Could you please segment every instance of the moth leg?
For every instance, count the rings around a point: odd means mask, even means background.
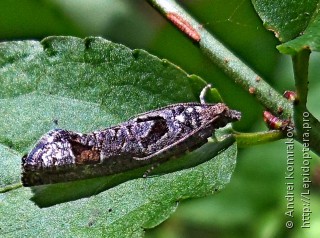
[[[154,164],[148,169],[144,172],[143,177],[143,178],[147,178],[148,175],[156,168],[160,166],[160,163],[156,163]]]
[[[199,97],[200,99],[201,104],[205,104],[206,103],[205,100],[205,95],[210,88],[212,87],[211,84],[209,84],[205,86],[202,90]]]
[[[133,157],[133,159],[138,160],[148,160],[155,157],[160,156],[171,150],[171,149],[180,145],[184,143],[186,139],[187,136],[189,138],[196,134],[201,130],[203,129],[203,127],[199,127],[191,133],[189,134],[185,137],[180,138],[179,140],[168,146],[163,148],[160,150],[154,153],[144,157]],[[210,120],[207,124],[210,124],[218,118],[220,116],[216,116]],[[205,139],[207,139],[206,137]]]

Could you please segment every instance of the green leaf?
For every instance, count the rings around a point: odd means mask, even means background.
[[[251,0],[254,6],[256,11],[262,20],[266,28],[274,32],[276,37],[282,42],[286,42],[295,38],[299,36],[307,30],[310,26],[310,25],[318,15],[318,0],[306,0],[302,1],[296,0],[284,0],[280,1],[274,0]]]
[[[57,119],[59,127],[73,131],[86,132],[110,126],[124,121],[135,114],[177,102],[197,101],[200,91],[206,83],[197,76],[189,76],[178,67],[165,60],[159,59],[142,50],[131,50],[121,45],[112,43],[100,38],[91,38],[81,39],[69,37],[50,37],[40,43],[35,41],[0,43],[0,124],[0,236],[20,237],[50,236],[64,237],[68,236],[141,237],[145,228],[153,227],[169,217],[176,208],[179,200],[204,196],[220,191],[229,181],[234,168],[237,150],[232,136],[218,142],[210,142],[195,151],[161,166],[155,171],[155,175],[145,179],[141,178],[144,168],[117,175],[74,182],[28,188],[13,186],[20,181],[20,163],[22,155],[28,152],[41,135],[54,127],[53,121]],[[217,97],[209,94],[209,99]]]
[[[313,51],[320,51],[320,19],[319,8],[317,12],[317,13],[312,20],[313,21],[310,21],[308,26],[302,35],[291,41],[289,41],[277,47],[280,52],[286,54],[290,54],[292,55],[306,48],[308,48]]]

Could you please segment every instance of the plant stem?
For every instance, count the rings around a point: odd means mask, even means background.
[[[293,116],[297,138],[307,150],[311,149],[320,156],[320,124],[318,120],[309,112],[306,106],[307,102],[308,88],[308,71],[310,51],[309,49],[304,49],[292,57],[297,97],[294,104],[294,116]]]
[[[292,59],[293,65],[295,80],[296,92],[297,96],[295,104],[297,106],[302,106],[306,107],[308,91],[308,71],[310,51],[309,49],[305,49],[292,56]]]
[[[222,71],[232,79],[235,83],[240,85],[244,90],[256,97],[258,101],[274,114],[277,115],[279,111],[283,111],[282,116],[285,118],[292,118],[293,112],[292,105],[277,92],[258,75],[230,51],[220,42],[215,38],[198,23],[183,9],[173,0],[147,0],[150,4],[169,20],[181,31],[187,35],[192,40],[199,43],[200,49],[211,59],[214,64],[219,66]]]
[[[284,139],[286,137],[284,132],[282,131],[277,130],[274,130],[270,131],[263,132],[247,133],[240,133],[238,132],[233,135],[235,136],[238,146],[238,147],[242,148],[244,147],[261,144],[269,142],[276,141],[280,139]]]
[[[241,86],[245,91],[255,96],[258,101],[269,111],[276,116],[282,111],[281,117],[286,119],[293,118],[295,123],[298,127],[298,134],[297,139],[303,144],[303,132],[302,127],[303,123],[302,118],[303,112],[307,112],[312,129],[310,133],[310,149],[320,156],[320,125],[316,118],[303,107],[300,105],[305,105],[307,94],[307,65],[299,65],[303,62],[309,62],[305,59],[309,57],[308,52],[304,52],[294,57],[293,61],[295,65],[296,83],[299,93],[300,106],[295,106],[295,116],[294,116],[292,103],[291,103],[283,97],[250,68],[237,57],[207,31],[182,8],[173,0],[147,0],[148,2],[191,40],[199,45],[199,47],[209,58],[216,65],[237,84]]]

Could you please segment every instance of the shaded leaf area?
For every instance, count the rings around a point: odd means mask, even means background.
[[[143,168],[112,176],[74,182],[28,188],[20,188],[7,191],[6,187],[19,182],[21,173],[20,164],[22,155],[28,152],[40,136],[56,126],[53,122],[58,121],[58,127],[75,131],[86,132],[107,127],[124,121],[135,114],[177,102],[197,101],[200,91],[206,83],[197,76],[189,76],[179,68],[165,60],[161,60],[141,50],[131,50],[121,45],[115,44],[100,38],[91,38],[81,39],[69,37],[50,37],[41,42],[29,41],[4,43],[0,43],[0,112],[2,116],[0,120],[0,190],[0,234],[5,237],[54,235],[61,237],[73,235],[79,236],[138,237],[143,235],[143,229],[155,226],[168,217],[176,208],[179,200],[212,194],[222,189],[229,181],[235,165],[236,149],[234,138],[229,137],[218,143],[211,142],[191,153],[187,154],[181,158],[171,161],[154,171],[155,176],[144,179],[140,178],[147,168]],[[208,101],[215,99],[218,95],[209,94]],[[216,156],[224,148],[224,152]]]
[[[317,4],[320,2],[317,0],[309,0],[301,1],[297,0],[291,1],[287,0],[281,1],[271,0],[251,0],[258,14],[262,20],[266,28],[274,32],[276,37],[282,42],[286,42],[295,38],[301,35],[307,29],[310,24],[314,19],[318,13]]]
[[[313,51],[320,51],[320,18],[319,9],[317,9],[317,14],[303,33],[303,35],[298,37],[295,39],[287,42],[277,47],[278,49],[281,53],[290,54],[295,54],[305,48],[308,48]]]

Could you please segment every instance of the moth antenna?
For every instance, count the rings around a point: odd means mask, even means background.
[[[209,84],[205,86],[202,90],[199,97],[200,97],[200,100],[201,104],[205,104],[206,103],[205,100],[205,95],[207,92],[212,86],[213,85]]]

